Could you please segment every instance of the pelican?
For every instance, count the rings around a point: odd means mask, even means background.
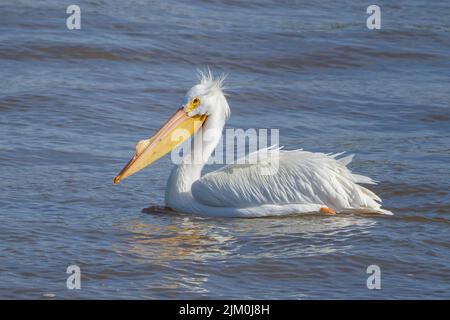
[[[307,213],[322,213],[326,214],[347,213],[368,213],[393,214],[389,211],[381,208],[381,199],[374,193],[360,184],[376,184],[370,177],[352,173],[346,166],[352,161],[353,155],[338,157],[343,153],[329,154],[308,152],[301,149],[288,151],[273,147],[261,149],[249,156],[262,160],[247,164],[229,164],[216,171],[202,175],[202,170],[221,138],[224,125],[230,114],[230,109],[223,91],[224,76],[215,78],[209,70],[205,72],[199,72],[199,83],[191,88],[185,96],[181,108],[149,139],[137,143],[134,156],[114,179],[115,184],[148,166],[187,140],[193,137],[201,139],[201,147],[194,146],[173,169],[167,183],[165,198],[166,206],[178,212],[201,215],[227,217],[257,217]],[[277,169],[271,174],[261,173],[273,155],[277,157]],[[181,129],[186,134],[173,136]]]

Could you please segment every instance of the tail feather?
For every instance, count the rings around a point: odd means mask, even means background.
[[[380,203],[382,202],[381,198],[373,192],[365,187],[359,186],[359,190],[366,196],[370,198],[372,200],[374,200]]]
[[[350,163],[352,162],[354,155],[355,154],[350,154],[350,155],[337,159],[337,161],[338,161],[345,166],[346,166]]]
[[[352,173],[352,175],[355,180],[355,182],[359,183],[368,184],[377,184],[377,182],[371,178],[366,176],[361,175]]]
[[[382,201],[380,197],[370,190],[358,184],[376,184],[378,182],[367,176],[352,173],[348,168],[347,169],[350,176],[346,176],[354,182],[353,196],[354,197],[352,202],[358,206],[360,205],[361,207],[352,208],[348,208],[344,209],[344,212],[362,213],[374,213],[388,215],[393,215],[393,213],[387,210],[381,208],[381,203]],[[354,155],[355,154],[351,154],[336,160],[345,167],[352,162]],[[336,158],[343,153],[332,154],[331,157]],[[343,180],[341,183],[345,183]]]

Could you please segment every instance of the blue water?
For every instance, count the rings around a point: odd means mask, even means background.
[[[446,1],[378,1],[382,11],[382,30],[366,29],[366,8],[373,2],[325,1],[313,5],[305,1],[104,1],[100,0],[76,1],[81,8],[82,30],[66,30],[66,3],[61,1],[0,1],[0,298],[36,299],[103,298],[242,298],[335,299],[450,298],[450,203],[449,199],[450,127],[450,4]],[[196,83],[195,69],[208,65],[216,72],[228,73],[228,99],[232,112],[228,128],[280,128],[280,143],[289,149],[300,148],[311,151],[356,153],[351,169],[380,181],[372,189],[383,198],[385,207],[395,213],[393,217],[368,215],[308,216],[256,219],[220,219],[196,217],[163,209],[141,210],[164,204],[165,183],[172,165],[168,156],[116,187],[111,182],[129,158],[137,141],[150,136],[180,105],[184,93]],[[81,290],[66,289],[66,268],[73,263],[81,268]],[[375,264],[381,268],[381,290],[366,289],[366,267]]]

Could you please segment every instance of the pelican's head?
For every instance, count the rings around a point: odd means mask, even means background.
[[[183,100],[183,108],[190,118],[199,115],[211,116],[212,115],[226,119],[229,118],[230,110],[223,91],[223,83],[226,76],[223,75],[215,80],[210,70],[206,72],[199,72],[199,77],[200,83],[194,86],[188,91]]]
[[[184,98],[182,106],[159,130],[155,135],[148,139],[139,141],[136,146],[135,153],[132,159],[128,163],[114,179],[115,184],[148,166],[172,150],[192,136],[195,132],[203,126],[209,117],[215,117],[216,119],[225,121],[230,112],[228,104],[223,93],[223,87],[224,75],[215,80],[210,70],[206,72],[199,72],[200,83],[191,88],[187,93]]]

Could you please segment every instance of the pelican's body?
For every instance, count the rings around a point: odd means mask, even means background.
[[[186,126],[196,118],[202,124],[189,131],[191,135],[202,140],[201,147],[196,148],[195,143],[192,152],[186,155],[179,164],[174,167],[168,180],[165,197],[166,206],[176,211],[202,215],[230,217],[252,217],[321,212],[335,213],[340,212],[366,212],[392,214],[380,207],[381,199],[371,191],[358,183],[374,184],[373,180],[367,177],[354,174],[346,167],[352,160],[352,155],[338,159],[339,154],[334,155],[319,153],[313,153],[301,150],[284,151],[278,148],[261,149],[248,157],[259,160],[250,164],[232,164],[202,176],[202,169],[219,142],[225,122],[229,115],[229,107],[222,90],[222,79],[215,80],[209,72],[201,75],[201,82],[187,93],[183,107],[153,138],[141,141],[137,146],[135,156],[116,178],[116,183],[146,166],[174,148],[173,137],[170,146],[163,151],[155,151],[164,141],[168,141],[168,134],[173,132],[176,126]],[[270,173],[264,172],[275,157],[277,166]]]

